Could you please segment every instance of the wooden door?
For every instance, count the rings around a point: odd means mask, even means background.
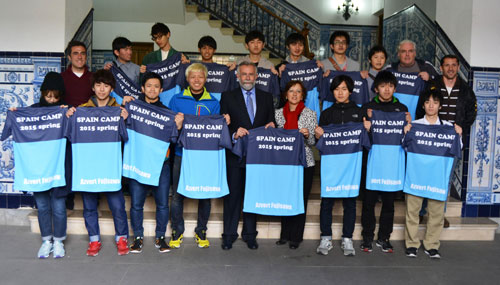
[[[154,43],[134,42],[132,44],[132,57],[131,61],[135,63],[136,64],[141,65],[142,63],[143,57],[154,50]]]

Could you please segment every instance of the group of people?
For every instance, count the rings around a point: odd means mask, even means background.
[[[328,89],[335,103],[319,113],[306,105],[307,96],[312,96],[301,80],[291,80],[283,85],[278,105],[272,95],[257,88],[258,68],[268,69],[279,78],[288,67],[310,60],[303,55],[305,39],[301,34],[293,33],[285,40],[290,55],[277,67],[261,55],[266,38],[260,31],[251,31],[244,40],[250,54],[227,66],[228,70],[236,70],[238,86],[222,93],[220,100],[207,90],[206,85],[209,74],[205,64],[212,63],[217,47],[216,41],[210,36],[202,37],[198,44],[202,62],[193,63],[182,54],[182,62],[189,65],[184,74],[187,82],[186,88],[170,97],[167,106],[159,99],[163,89],[162,76],[148,71],[146,65],[162,62],[178,53],[170,44],[170,29],[162,23],[156,23],[151,30],[152,39],[159,49],[145,56],[141,66],[131,63],[132,43],[127,39],[119,36],[112,43],[115,60],[93,74],[86,66],[86,47],[82,42],[70,41],[66,51],[70,65],[62,74],[48,73],[41,87],[40,102],[31,107],[46,107],[58,105],[68,108],[67,117],[75,116],[80,107],[98,107],[111,106],[121,108],[120,115],[126,121],[128,117],[127,104],[136,100],[175,112],[175,128],[182,131],[185,115],[223,115],[233,144],[259,127],[297,130],[303,135],[306,163],[304,168],[303,191],[304,213],[296,216],[282,216],[281,233],[277,245],[288,244],[291,249],[298,248],[303,238],[308,200],[314,175],[315,161],[313,148],[332,124],[339,125],[360,124],[369,135],[373,129],[372,118],[375,111],[404,113],[404,133],[410,132],[414,125],[451,125],[459,136],[467,131],[474,121],[476,113],[476,100],[471,88],[458,76],[459,60],[455,55],[446,55],[441,60],[441,76],[430,63],[416,59],[416,44],[409,40],[402,41],[398,48],[399,61],[386,65],[387,53],[383,46],[374,46],[369,52],[370,70],[360,70],[360,64],[346,55],[350,40],[349,33],[342,31],[335,31],[330,38],[331,57],[315,63],[325,78],[332,72],[356,72],[369,84],[369,101],[359,105],[350,97],[356,87],[352,78],[345,74],[335,75]],[[122,190],[105,192],[115,225],[117,250],[120,255],[142,252],[144,235],[143,210],[147,193],[150,188],[156,204],[156,229],[155,246],[162,253],[181,246],[184,232],[183,203],[185,196],[177,192],[182,164],[183,148],[179,144],[165,154],[157,186],[148,185],[133,179],[128,180],[131,201],[130,216],[133,238],[129,245],[129,232],[123,194]],[[35,193],[42,243],[38,253],[38,258],[47,258],[53,252],[54,258],[63,257],[66,234],[66,215],[65,198],[71,191],[71,163],[67,162],[66,185]],[[393,227],[395,191],[386,191],[357,180],[357,186],[362,189],[362,251],[371,253],[373,242],[385,252],[393,252],[390,237]],[[445,201],[429,199],[406,193],[406,256],[416,257],[420,242],[417,234],[421,209],[428,210],[427,232],[423,242],[425,252],[432,258],[439,258],[439,237],[444,223]],[[222,250],[230,250],[238,237],[238,228],[245,192],[246,162],[227,149],[226,154],[226,170],[229,193],[224,199]],[[332,210],[336,200],[342,199],[344,211],[341,245],[344,255],[353,256],[355,251],[352,239],[355,226],[357,194],[332,198],[322,196],[320,214],[320,241],[316,252],[326,256],[332,248]],[[101,248],[97,209],[99,193],[81,192],[84,208],[84,217],[90,240],[86,255],[96,256]],[[425,91],[418,95],[418,105],[413,112],[394,95],[399,87],[394,72],[417,74],[426,83]],[[113,66],[120,69],[130,80],[140,86],[142,93],[137,96],[124,96],[120,106],[112,95],[116,80],[110,70]],[[211,207],[210,199],[199,199],[195,240],[200,248],[208,247],[207,228]],[[257,214],[243,211],[243,229],[240,235],[250,249],[257,249]],[[365,150],[363,161],[363,176],[371,176],[366,164],[398,164],[389,157],[376,156]],[[380,196],[382,201],[378,234],[375,241],[375,206]],[[169,217],[172,224],[172,236],[169,242],[165,236]],[[438,179],[449,182],[450,172],[435,173]],[[71,153],[68,146],[67,160],[71,161]],[[173,191],[169,206],[169,187]],[[344,175],[340,169],[334,175]],[[417,113],[415,119],[409,113]]]

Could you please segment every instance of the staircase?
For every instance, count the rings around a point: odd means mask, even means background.
[[[446,216],[450,223],[450,227],[442,231],[441,240],[494,240],[495,232],[499,225],[487,218],[461,218],[462,202],[451,198],[448,202]],[[304,239],[319,239],[320,233],[319,223],[320,201],[320,179],[318,174],[315,175],[308,205]],[[212,238],[220,238],[223,230],[223,199],[213,199],[211,215],[208,224],[207,237]],[[67,228],[67,234],[87,234],[83,217],[83,205],[79,193],[75,198],[75,210],[68,215]],[[260,216],[257,224],[258,238],[279,239],[281,225],[279,217]],[[185,199],[184,208],[185,230],[184,237],[193,237],[197,219],[197,200]],[[395,209],[394,228],[391,240],[404,240],[405,201],[395,201]],[[101,214],[99,221],[102,235],[114,235],[113,220],[104,195],[102,195],[99,206]],[[154,198],[150,196],[146,200],[144,211],[144,236],[155,236],[155,207]],[[333,212],[333,222],[332,226],[334,239],[340,239],[342,232],[342,219],[343,211],[340,199],[335,205]],[[353,239],[361,240],[361,216],[362,202],[357,200],[357,217]],[[36,210],[29,215],[30,224],[32,232],[39,232]],[[130,196],[125,197],[127,213],[130,208]],[[420,230],[422,237],[425,230],[425,225],[421,225]],[[381,206],[379,202],[376,208],[377,217]],[[166,235],[171,235],[170,222]],[[240,222],[239,232],[241,232],[242,222]],[[131,237],[134,232],[130,231]]]
[[[186,4],[186,12],[191,13],[196,13],[197,18],[201,20],[206,20],[211,27],[215,28],[219,28],[224,35],[232,35],[235,42],[244,44],[245,34],[253,30],[261,30],[265,36],[266,45],[262,55],[275,64],[279,64],[287,55],[287,51],[284,40],[289,34],[294,32],[301,33],[306,39],[306,43],[304,51],[305,56],[312,59],[315,55],[309,52],[308,35],[308,23],[304,21],[304,27],[300,29],[287,22],[271,11],[254,0],[220,0],[216,1],[204,0],[188,0]]]

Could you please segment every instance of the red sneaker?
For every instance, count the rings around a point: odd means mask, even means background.
[[[121,237],[117,243],[116,242],[118,255],[127,255],[129,252],[129,250],[127,238],[123,237]]]
[[[90,242],[86,253],[88,257],[89,256],[97,256],[102,246],[101,242],[97,241],[93,241],[95,242]]]

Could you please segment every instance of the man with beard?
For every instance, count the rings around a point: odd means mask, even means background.
[[[240,86],[232,91],[223,93],[220,101],[221,109],[221,114],[228,114],[230,118],[229,131],[234,141],[244,136],[250,134],[248,130],[262,126],[271,127],[275,127],[274,122],[274,114],[273,99],[272,95],[255,88],[255,84],[257,77],[257,68],[252,62],[244,61],[239,64],[237,75]],[[226,153],[227,177],[230,194],[224,197],[224,211],[223,215],[224,223],[222,249],[227,250],[232,249],[232,244],[238,237],[237,231],[243,200],[245,187],[246,161],[240,158],[228,150]],[[242,238],[250,249],[257,249],[258,245],[256,239],[257,234],[256,227],[256,214],[248,213],[243,213],[243,223]]]
[[[419,119],[425,116],[424,103],[423,98],[428,98],[427,93],[438,92],[444,97],[438,114],[440,119],[449,121],[456,126],[458,134],[464,137],[463,133],[467,133],[475,120],[477,112],[477,104],[476,97],[471,87],[462,79],[458,75],[458,71],[460,66],[458,57],[454,55],[445,55],[440,61],[441,76],[437,76],[435,80],[431,81],[428,87],[420,96],[416,112],[416,118]],[[426,214],[427,202],[425,199],[420,214],[420,222],[424,221],[422,217]],[[444,224],[445,229],[449,227],[449,222],[445,217]],[[456,160],[451,175],[454,175],[454,168],[458,165]],[[449,180],[451,185],[452,179]]]

